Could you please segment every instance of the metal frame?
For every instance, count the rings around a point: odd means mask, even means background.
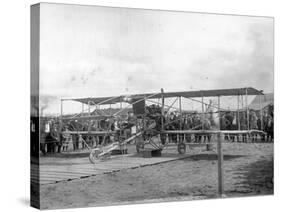
[[[241,95],[242,99],[242,109],[243,107],[243,94],[237,93],[237,114],[238,130],[232,131],[224,131],[220,130],[220,124],[218,130],[204,130],[203,126],[201,130],[182,130],[182,96],[193,101],[200,102],[202,106],[202,110],[201,117],[203,121],[206,117],[205,111],[203,106],[208,104],[204,102],[204,91],[200,91],[201,95],[201,100],[196,100],[187,96],[181,95],[175,95],[176,98],[171,105],[165,105],[165,98],[165,94],[163,88],[162,88],[160,93],[145,95],[139,100],[134,102],[127,106],[123,108],[122,101],[120,101],[120,110],[114,114],[111,114],[110,117],[115,117],[131,105],[143,100],[153,102],[150,98],[155,97],[159,99],[159,94],[161,99],[161,128],[160,137],[162,133],[163,134],[177,134],[177,140],[179,141],[180,134],[183,134],[183,142],[187,141],[185,138],[186,134],[216,134],[218,137],[217,143],[218,165],[218,189],[219,195],[223,195],[224,191],[223,184],[223,162],[222,139],[222,134],[244,134],[248,135],[252,133],[263,133],[263,131],[254,130],[250,130],[250,126],[248,100],[248,88],[245,88],[246,107],[247,123],[247,130],[240,130],[239,105],[239,96]],[[178,109],[180,114],[180,130],[168,131],[164,128],[167,123],[164,123],[165,106],[168,107],[168,111],[172,108]],[[110,101],[110,107],[111,109],[111,100],[116,98],[120,98],[121,96],[117,97],[111,97],[107,99],[96,104],[94,101],[88,101],[88,118],[91,118],[91,106],[95,106],[95,110],[100,110],[100,105]],[[66,132],[69,134],[80,133],[78,134],[97,135],[108,135],[114,133],[109,131],[91,131],[88,127],[88,131],[72,132]],[[102,156],[106,154],[114,149],[119,145],[115,142],[101,149],[99,155]],[[63,101],[68,99],[61,99],[60,129],[60,133],[67,133],[62,131],[63,119]],[[218,101],[218,106],[210,105],[210,107],[217,108],[218,112],[219,124],[221,118],[221,114],[220,99],[221,95],[217,95]],[[142,132],[138,132],[137,134],[123,141],[124,144],[130,140],[142,134]],[[84,104],[82,101],[82,110],[81,114],[85,113],[84,112]],[[262,91],[260,91],[260,107],[261,105],[261,95],[263,95]],[[178,108],[174,107],[174,105],[178,100]],[[79,114],[77,114],[69,119],[75,119]],[[260,108],[261,118],[262,122],[262,108]],[[94,153],[91,152],[90,156],[93,157]],[[159,100],[157,103],[159,106]],[[103,114],[106,116],[108,114]],[[156,144],[156,148],[158,147]]]
[[[145,94],[144,97],[137,101],[129,104],[128,106],[124,107],[122,105],[122,101],[120,101],[120,110],[113,114],[107,115],[109,114],[103,114],[104,117],[115,117],[124,110],[134,104],[138,102],[143,100],[151,102],[156,103],[155,101],[151,100],[152,97],[161,95],[162,105],[161,104],[163,118],[164,116],[164,110],[165,106],[168,107],[168,112],[171,108],[179,110],[180,116],[180,128],[182,128],[182,101],[181,97],[184,97],[193,101],[201,103],[202,107],[201,116],[203,120],[205,117],[204,105],[208,106],[208,104],[204,102],[204,96],[203,96],[205,91],[200,91],[200,93],[201,101],[189,97],[177,95],[176,98],[171,105],[165,105],[165,100],[164,91],[162,88],[160,93],[149,94],[151,95],[149,95]],[[77,119],[80,114],[83,116],[78,118],[84,119],[87,118],[91,119],[92,118],[97,118],[100,116],[91,116],[91,107],[94,106],[96,110],[100,110],[99,106],[106,103],[119,98],[120,100],[122,96],[117,96],[115,97],[110,97],[107,99],[98,103],[96,103],[93,101],[88,101],[88,117],[83,115],[84,113],[84,104],[82,101],[82,111],[72,117],[64,118],[63,115],[63,102],[67,100],[77,100],[75,99],[61,99],[61,105],[60,124],[62,125],[63,123],[62,119],[63,120],[67,119],[71,120],[72,119]],[[245,89],[246,103],[247,126],[247,128],[248,132],[250,130],[249,123],[249,119],[248,96],[248,88],[243,88]],[[239,98],[240,94],[238,92],[237,97],[237,108],[238,114],[237,118],[238,126],[238,130],[240,130],[239,104]],[[211,105],[210,106],[219,110],[217,111],[221,110],[220,105],[220,95],[218,95],[218,107]],[[179,104],[178,107],[174,107],[174,104],[178,101]],[[264,94],[260,91],[260,96]],[[262,107],[261,109],[261,119],[262,117]],[[61,126],[60,127],[60,131],[62,131],[62,126]],[[243,99],[242,101],[242,108],[243,106]],[[162,126],[164,126],[163,123],[165,122],[162,122]],[[111,108],[111,102],[109,105],[110,105]],[[219,111],[219,116],[220,116],[220,112]],[[178,92],[181,93],[183,92]]]

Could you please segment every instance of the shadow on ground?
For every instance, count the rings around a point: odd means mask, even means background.
[[[217,154],[196,154],[198,155],[193,155],[187,158],[187,159],[191,159],[196,161],[199,160],[206,160],[210,161],[214,160],[218,160],[218,158]],[[224,155],[223,158],[225,160],[230,160],[242,157],[244,157],[244,155]]]
[[[206,153],[190,155],[180,155],[177,153],[161,153],[163,154],[159,157],[166,157],[177,158],[181,158],[185,160],[196,160],[194,161],[201,160],[207,160],[209,161],[218,160],[218,158],[217,154],[211,153]],[[224,160],[229,160],[238,158],[246,156],[244,155],[224,155]],[[140,154],[135,154],[133,155],[128,156],[130,157],[142,157],[142,155]]]
[[[60,153],[50,154],[42,155],[39,157],[52,158],[78,158],[89,157],[89,152],[72,152],[70,153]]]
[[[273,194],[274,184],[273,176],[274,170],[273,170],[274,165],[273,158],[270,159],[272,160],[261,160],[244,167],[239,168],[240,171],[244,170],[244,172],[242,172],[243,178],[242,184],[251,190],[249,191],[258,194]]]

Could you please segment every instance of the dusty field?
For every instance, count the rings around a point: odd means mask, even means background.
[[[81,207],[101,205],[108,205],[147,202],[200,199],[211,198],[217,198],[217,159],[216,152],[198,152],[198,153],[186,159],[133,169],[122,170],[114,173],[99,175],[83,179],[41,186],[41,205],[42,209],[64,208],[71,207]],[[229,143],[223,144],[225,156],[224,167],[224,187],[226,197],[230,197],[273,194],[273,144],[264,144],[260,143],[254,144]]]

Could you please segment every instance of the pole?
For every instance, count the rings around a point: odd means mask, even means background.
[[[164,91],[162,87],[161,90],[161,94],[162,106],[161,110],[162,114],[161,119],[161,130],[164,131],[164,114],[165,116],[164,111],[165,102],[164,99],[165,101],[164,96]]]
[[[206,120],[203,119],[205,118],[204,115],[204,100],[203,93],[201,93],[202,98],[201,96],[202,100],[201,104],[202,102],[202,123]],[[204,130],[204,124],[202,124],[202,129]]]
[[[250,128],[249,123],[249,116],[248,101],[248,90],[246,87],[246,109],[247,123],[247,130],[249,131]]]
[[[224,192],[224,187],[223,170],[223,160],[222,143],[222,135],[221,131],[218,135],[217,151],[218,157],[218,192],[220,197],[222,197],[222,196]]]
[[[224,186],[223,173],[223,160],[222,143],[222,134],[223,133],[219,132],[218,137],[217,147],[218,163],[218,191],[219,197],[223,197],[222,196],[224,192],[224,189],[223,184]],[[220,108],[220,97],[218,95],[218,108]],[[220,109],[219,110],[219,131],[220,129]]]
[[[218,130],[221,130],[220,125],[221,118],[220,105],[220,96],[218,96],[218,115],[219,119],[218,124]]]
[[[243,98],[243,95],[241,95],[241,107],[243,111],[241,112],[244,112],[244,107],[243,100],[244,102]]]
[[[61,108],[60,115],[59,130],[59,134],[61,135],[63,128],[62,130],[63,124],[63,99],[61,99]],[[59,136],[59,142],[61,142],[61,136]]]
[[[179,96],[179,105],[180,119],[180,130],[182,130],[182,109],[181,100],[181,96]],[[182,137],[180,134],[179,138],[179,142],[182,142]]]
[[[181,95],[179,98],[179,105],[180,119],[180,128],[182,131],[182,108],[181,99]]]
[[[263,130],[263,110],[261,102],[261,95],[259,95],[259,100],[260,110],[260,114],[261,128],[260,130]]]
[[[91,113],[90,108],[90,100],[88,103],[88,115],[90,118]],[[89,133],[90,130],[90,126],[91,124],[89,120],[88,131]],[[87,141],[89,141],[89,136],[87,136]]]
[[[164,90],[165,89],[161,88],[161,99],[162,103],[161,108],[161,130],[162,132],[160,134],[160,138],[161,142],[163,139],[165,143],[166,141],[166,135],[164,135],[164,123],[165,113],[164,109],[165,105]]]
[[[63,99],[61,99],[61,110],[60,117],[62,121],[63,111]]]
[[[90,102],[88,102],[88,116],[92,115],[91,114],[90,107]]]
[[[237,100],[237,120],[238,126],[238,130],[240,130],[240,122],[239,109],[239,102],[240,104],[239,99],[239,95],[236,97],[238,97]]]

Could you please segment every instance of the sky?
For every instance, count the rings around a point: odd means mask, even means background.
[[[252,87],[262,90],[266,93],[273,92],[273,35],[274,25],[272,18],[180,12],[119,8],[54,4],[42,3],[40,11],[40,90],[41,106],[46,114],[60,114],[60,99],[70,97],[95,97],[154,92],[159,92],[162,87],[166,91],[183,91],[247,87]],[[74,112],[80,106],[70,103],[63,108],[65,112]]]

